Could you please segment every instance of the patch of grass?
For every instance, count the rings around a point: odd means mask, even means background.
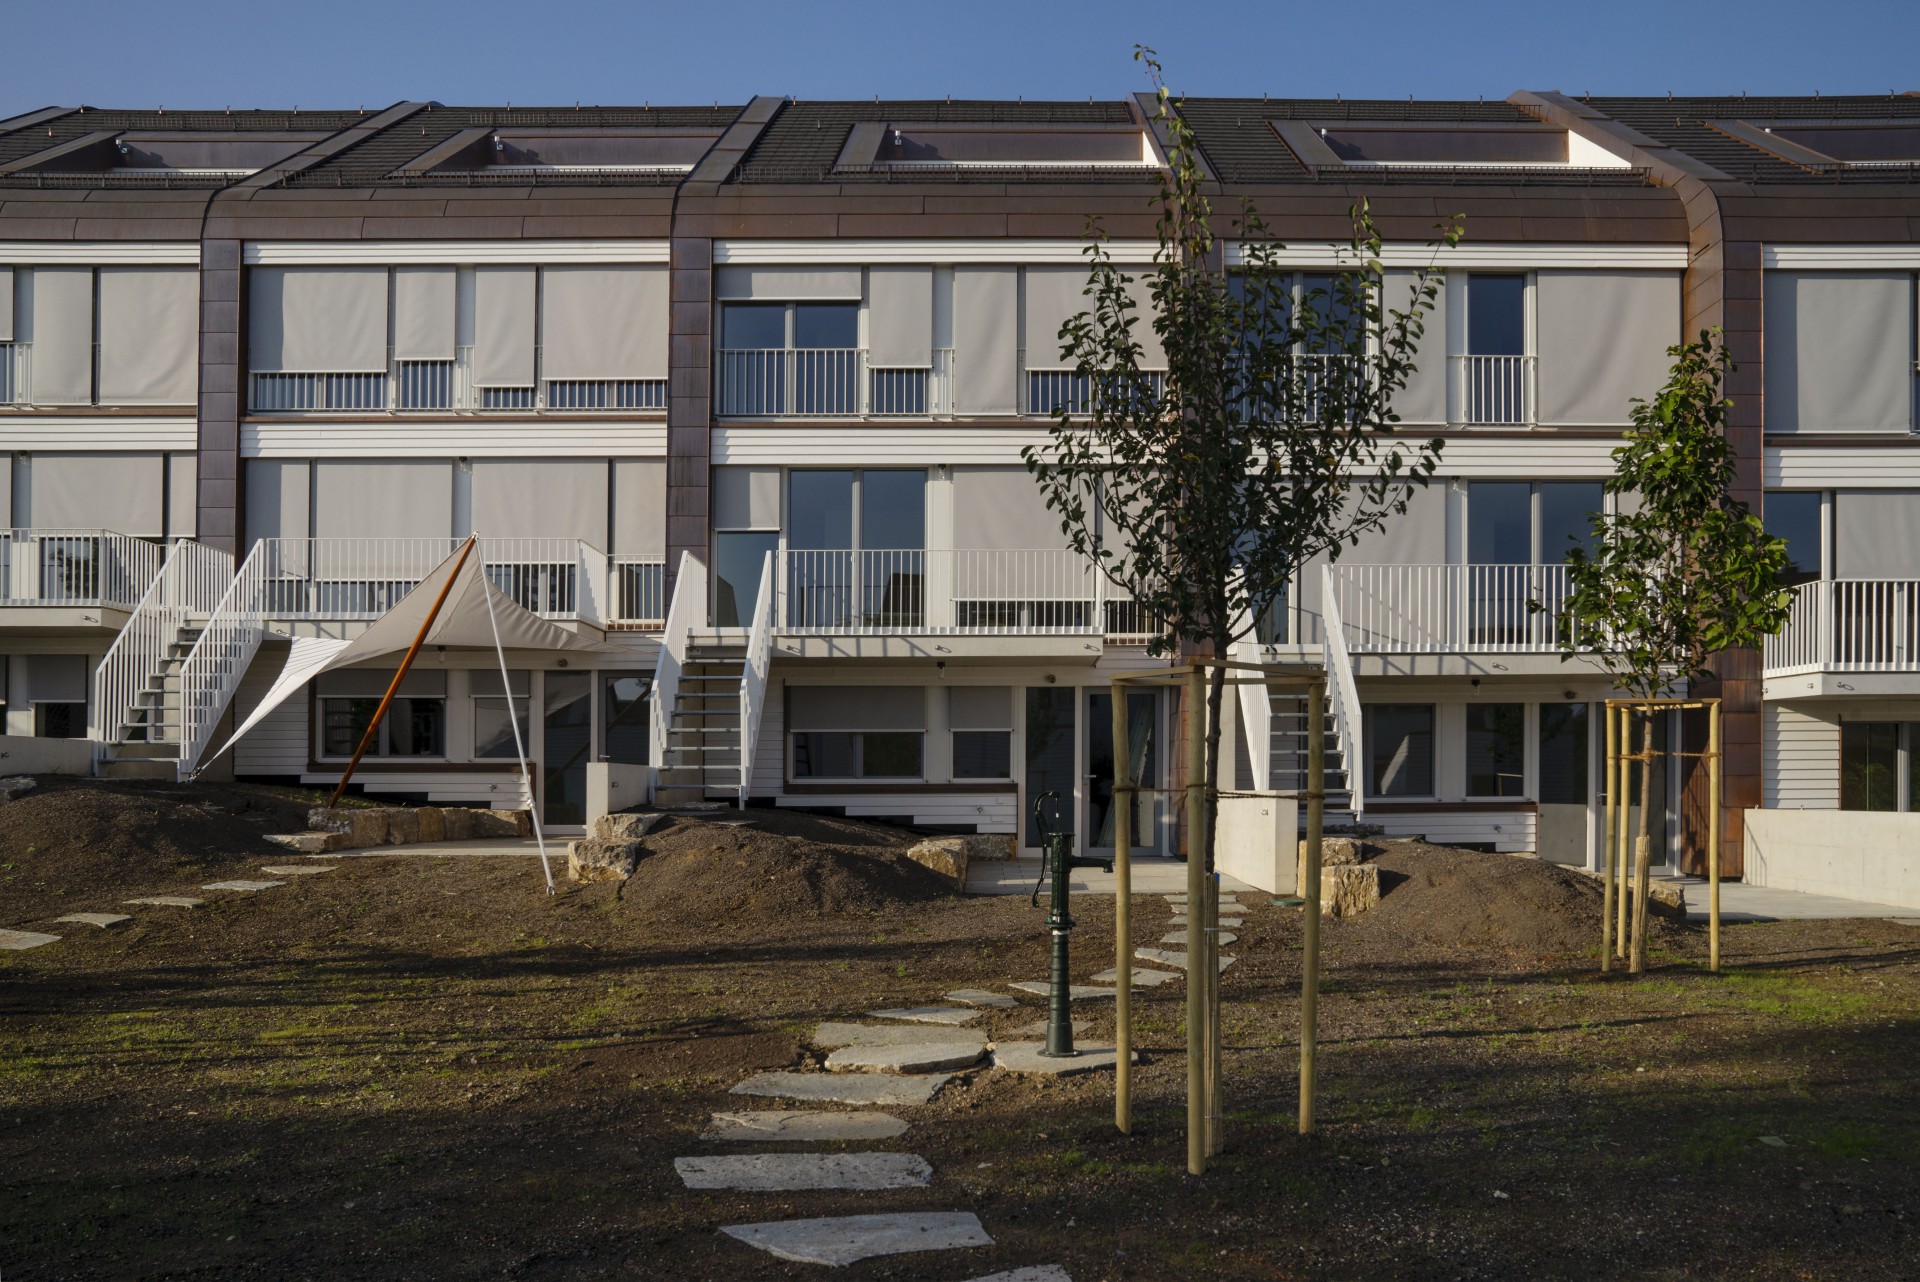
[[[1857,1019],[1876,1003],[1873,994],[1858,992],[1841,992],[1823,984],[1814,976],[1731,971],[1724,976],[1725,991],[1742,1007],[1755,1013],[1779,1016],[1795,1023],[1823,1024]]]

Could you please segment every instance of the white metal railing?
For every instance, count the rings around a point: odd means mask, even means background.
[[[398,359],[390,355],[385,373],[302,373],[262,372],[251,375],[251,409],[260,413],[329,412],[455,413],[537,411],[660,411],[667,406],[667,379],[646,378],[547,379],[537,375],[532,385],[509,387],[482,387],[474,382],[474,347],[462,344],[451,359]],[[535,368],[540,370],[543,353],[536,347]]]
[[[1240,710],[1240,724],[1250,762],[1253,785],[1256,789],[1264,788],[1271,777],[1271,692],[1268,684],[1249,680],[1235,686]],[[1243,609],[1234,621],[1234,630],[1244,638],[1232,645],[1228,657],[1234,662],[1260,664],[1263,660],[1261,643],[1252,633],[1253,622],[1250,612]]]
[[[18,341],[0,343],[0,404],[32,404],[31,343]]]
[[[95,672],[91,735],[99,743],[123,743],[131,731],[151,734],[145,726],[134,723],[134,712],[164,695],[164,662],[180,639],[181,629],[193,621],[208,619],[234,578],[233,557],[224,551],[184,539],[173,543],[148,587]]]
[[[951,418],[955,411],[955,369],[953,349],[934,349],[929,367],[870,367],[865,348],[806,349],[771,349],[717,349],[714,379],[715,413],[730,417],[930,418]]]
[[[1764,644],[1764,669],[1769,673],[1800,671],[1878,672],[1920,672],[1920,580],[1841,579],[1808,581],[1795,587],[1787,623]]]
[[[1074,417],[1090,414],[1094,403],[1093,379],[1070,368],[1027,369],[1023,350],[1019,359],[1020,368],[1018,413],[1024,416],[1051,416],[1058,407]],[[1147,378],[1150,395],[1157,399],[1165,395],[1166,372],[1157,370],[1141,371]]]
[[[657,630],[663,626],[666,614],[664,558],[624,556],[609,557],[611,582],[608,625],[633,630]]]
[[[739,807],[745,808],[751,785],[754,755],[764,704],[770,666],[771,642],[773,633],[775,572],[773,551],[765,556],[741,677],[739,700]]]
[[[1557,614],[1569,591],[1565,565],[1381,565],[1334,565],[1327,568],[1324,609],[1329,616],[1336,606],[1344,623],[1343,644],[1353,652],[1386,653],[1561,652],[1564,636]],[[1325,625],[1329,638],[1334,628],[1329,617]]]
[[[694,629],[704,626],[708,617],[709,595],[708,571],[704,562],[692,553],[683,550],[675,578],[673,594],[664,623],[649,704],[651,760],[663,769],[668,762],[669,732],[681,677]]]
[[[274,546],[280,540],[261,540],[254,545],[214,609],[181,666],[179,694],[181,717],[180,773],[183,778],[195,775],[221,717],[264,639]]]
[[[160,544],[105,530],[0,529],[0,606],[105,606],[129,608],[141,600],[156,576],[167,553]]]
[[[1478,426],[1532,426],[1536,421],[1536,358],[1522,355],[1464,355],[1452,357],[1455,377],[1452,382],[1450,420],[1456,424]]]
[[[453,538],[320,538],[260,540],[262,607],[267,618],[290,621],[375,619],[398,602],[461,543]],[[482,538],[479,545],[485,573],[498,589],[521,606],[546,618],[600,621],[609,573],[602,552],[572,538]]]
[[[1362,711],[1345,634],[1338,594],[1334,588],[1333,566],[1323,566],[1322,583],[1325,622],[1324,663],[1328,673],[1328,694],[1351,797],[1350,806],[1356,817],[1364,811],[1367,763],[1362,740]],[[1308,707],[1307,716],[1323,716],[1322,709]]]

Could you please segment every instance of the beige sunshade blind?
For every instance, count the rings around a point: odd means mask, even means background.
[[[1048,508],[1038,482],[1022,467],[955,468],[952,475],[954,548],[966,550],[1062,549],[1068,546],[1059,515]]]
[[[246,533],[249,546],[260,539],[306,539],[310,531],[310,463],[304,460],[255,460],[246,461]]]
[[[1389,517],[1382,529],[1361,537],[1358,544],[1345,547],[1339,559],[1342,564],[1438,564],[1446,560],[1446,491],[1443,485],[1408,486],[1409,505],[1404,513]]]
[[[1764,320],[1767,348],[1763,382],[1767,431],[1909,431],[1913,423],[1914,279],[1910,273],[1850,271],[1808,272],[1768,271],[1764,280]]]
[[[475,329],[474,380],[481,387],[530,387],[535,380],[536,269],[530,266],[478,267],[475,272]]]
[[[396,360],[449,361],[455,359],[456,269],[449,266],[402,266],[394,270],[394,356]]]
[[[780,529],[780,469],[737,466],[719,466],[712,470],[712,527],[717,530],[742,529]]]
[[[540,305],[543,377],[557,380],[662,379],[667,376],[669,302],[667,268],[663,265],[615,265],[611,266],[556,266],[542,269]]]
[[[956,409],[966,414],[1011,414],[1017,412],[1018,346],[1017,268],[1009,266],[962,266],[954,269],[954,326]]]
[[[141,537],[164,536],[163,504],[166,456],[159,454],[85,453],[36,453],[29,468],[31,525],[44,529],[104,529]]]
[[[1422,316],[1423,335],[1419,338],[1413,359],[1415,367],[1404,388],[1394,395],[1392,408],[1405,424],[1444,425],[1448,417],[1448,353],[1446,285],[1443,279],[1430,307]],[[1420,273],[1409,269],[1389,269],[1385,274],[1383,306],[1386,310],[1408,311],[1412,305]],[[1392,325],[1391,319],[1383,314],[1382,326]]]
[[[1004,686],[951,686],[949,690],[949,727],[956,731],[979,730],[1009,730],[1013,728],[1012,689]]]
[[[0,266],[0,342],[11,342],[15,338],[14,281],[14,270],[7,266]]]
[[[664,459],[619,459],[614,461],[613,520],[613,546],[609,551],[628,556],[663,557],[665,553],[666,463]]]
[[[194,404],[197,398],[198,270],[191,267],[101,267],[99,274],[99,402],[107,405]]]
[[[258,372],[318,373],[385,372],[387,361],[388,271],[383,267],[253,267],[249,335],[251,368]]]
[[[1095,300],[1084,294],[1088,280],[1087,268],[1079,265],[1063,266],[1028,266],[1025,270],[1023,312],[1027,369],[1052,369],[1073,368],[1073,360],[1063,356],[1059,330],[1071,316],[1094,309]]]
[[[1834,572],[1836,578],[1911,580],[1920,575],[1920,492],[1891,490],[1861,491],[1847,490],[1834,495],[1835,525]]]
[[[875,368],[930,368],[932,361],[933,335],[933,272],[931,266],[876,266],[869,270],[868,364]]]
[[[844,730],[849,731],[924,730],[926,717],[925,688],[917,686],[789,686],[790,729],[798,731]]]
[[[597,548],[607,540],[607,463],[597,459],[492,459],[472,462],[472,520],[475,531],[488,538],[551,538],[580,539]]]
[[[314,521],[318,538],[376,539],[439,539],[451,547],[452,505],[452,463],[440,460],[377,460],[349,461],[319,460],[314,463]]]
[[[717,273],[716,296],[719,300],[798,301],[815,300],[858,301],[862,295],[860,269],[824,266],[804,267],[769,267],[738,265],[722,265]]]
[[[1536,275],[1539,418],[1543,423],[1610,426],[1628,424],[1633,398],[1651,398],[1665,382],[1670,364],[1665,350],[1679,340],[1681,296],[1679,273],[1650,271],[1540,271]]]
[[[36,267],[31,275],[33,364],[32,393],[34,402],[43,405],[91,404],[93,399],[93,323],[94,273],[90,267]]]

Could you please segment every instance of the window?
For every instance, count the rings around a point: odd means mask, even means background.
[[[603,723],[602,732],[602,759],[611,763],[641,765],[650,764],[650,717],[648,707],[652,684],[651,674],[634,672],[603,672],[601,676]]]
[[[1599,482],[1472,482],[1468,486],[1467,585],[1471,640],[1481,644],[1544,644],[1555,636],[1554,613],[1565,599],[1568,582],[1559,568],[1573,547],[1591,547],[1593,517],[1603,509],[1604,489]],[[1545,606],[1545,614],[1533,611],[1532,602]]]
[[[722,302],[716,389],[719,413],[733,415],[852,415],[859,412],[859,303],[853,301],[768,302]]]
[[[1524,425],[1532,421],[1531,378],[1527,338],[1527,277],[1522,274],[1473,273],[1467,277],[1467,328],[1463,394],[1465,422],[1477,425]]]
[[[1008,687],[951,687],[948,692],[954,780],[1011,779],[1012,690]]]
[[[1382,705],[1364,706],[1363,738],[1368,759],[1366,782],[1368,797],[1431,797],[1434,793],[1433,770],[1434,706],[1430,704]]]
[[[522,747],[531,755],[533,747],[530,716],[530,679],[527,671],[510,671],[512,720],[509,720],[509,699],[497,670],[475,670],[469,677],[474,735],[474,758],[478,760],[504,759],[517,760]],[[515,738],[515,722],[518,722],[519,742]]]
[[[868,469],[856,471],[795,470],[788,476],[788,625],[798,628],[836,630],[913,627],[925,622],[925,471]]]
[[[1841,810],[1886,811],[1914,811],[1920,786],[1920,723],[1842,721],[1841,728],[1840,762]]]
[[[401,684],[366,755],[370,758],[445,758],[446,754],[446,678],[444,672],[412,671]],[[320,756],[328,758],[349,758],[355,753],[393,679],[393,671],[349,669],[322,675],[316,691],[319,707]]]
[[[1781,576],[1782,585],[1791,586],[1821,578],[1823,561],[1823,495],[1817,491],[1768,491],[1764,497],[1764,525],[1767,533],[1786,541],[1789,567]]]
[[[1524,752],[1525,705],[1517,703],[1469,704],[1466,708],[1466,748],[1467,794],[1472,797],[1522,797],[1525,793]]]
[[[79,739],[87,737],[86,703],[82,702],[36,702],[32,705],[34,716],[34,736],[41,738]]]
[[[788,688],[788,715],[790,750],[790,777],[797,779],[916,779],[924,776],[925,690],[921,687],[860,687],[824,686]]]
[[[1585,805],[1588,799],[1590,735],[1589,705],[1579,702],[1540,704],[1538,731],[1539,770],[1538,799],[1543,804]]]

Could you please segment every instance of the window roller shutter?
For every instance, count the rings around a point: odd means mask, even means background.
[[[34,403],[44,405],[90,404],[93,399],[93,272],[91,268],[37,267],[32,272],[32,391]]]
[[[450,361],[455,359],[455,320],[456,268],[437,266],[407,266],[396,268],[394,274],[394,356],[396,360],[419,361]]]
[[[251,368],[258,372],[330,373],[382,373],[387,367],[387,269],[383,267],[253,268],[249,331]]]
[[[1912,274],[1901,272],[1768,272],[1764,275],[1764,319],[1767,341],[1764,387],[1768,431],[1907,432],[1913,423],[1914,289]]]
[[[1381,530],[1361,537],[1358,545],[1346,547],[1338,561],[1347,564],[1432,564],[1444,561],[1446,556],[1446,492],[1444,486],[1433,484],[1425,486],[1409,486],[1409,503],[1405,512],[1389,518]]]
[[[1026,369],[1033,370],[1072,368],[1072,361],[1062,355],[1059,330],[1072,315],[1093,310],[1095,299],[1083,295],[1088,282],[1087,268],[1077,266],[1030,266],[1025,269],[1023,315]]]
[[[925,692],[923,687],[789,686],[791,720],[790,729],[798,731],[850,731],[925,730]]]
[[[139,537],[163,537],[163,497],[165,481],[165,455],[157,454],[87,453],[36,453],[29,468],[31,524],[41,529],[108,530]]]
[[[666,378],[668,304],[665,266],[553,266],[541,270],[541,313],[543,377],[554,380],[655,379]]]
[[[475,384],[482,387],[531,387],[535,380],[535,268],[528,266],[478,267],[475,272]]]
[[[10,267],[0,265],[0,342],[11,342],[15,340],[14,281],[14,270]]]
[[[862,297],[861,274],[858,268],[812,267],[769,267],[738,265],[722,265],[717,273],[715,298],[725,301],[857,301]]]
[[[1068,546],[1059,515],[1048,508],[1038,482],[1023,468],[955,468],[952,473],[954,546],[958,549],[999,551],[1063,549]]]
[[[1018,349],[1018,294],[1017,269],[1010,266],[960,266],[954,268],[954,325],[956,410],[972,414],[1012,414],[1017,411]]]
[[[975,686],[949,686],[949,727],[956,731],[979,730],[1009,730],[1013,727],[1011,687]]]
[[[607,540],[607,465],[603,460],[581,459],[493,459],[472,462],[472,519],[475,530],[486,537],[579,539],[597,548]]]
[[[1840,579],[1912,579],[1920,575],[1920,491],[1850,491],[1839,492],[1834,499],[1835,523],[1834,574]]]
[[[197,400],[198,271],[189,267],[102,267],[99,276],[99,402],[112,405],[192,404]]]
[[[660,459],[619,459],[614,461],[613,547],[609,551],[628,556],[665,558],[666,462]]]
[[[1393,408],[1405,424],[1442,425],[1447,421],[1448,344],[1445,284],[1443,279],[1431,305],[1422,315],[1423,332],[1417,343],[1413,359],[1416,369],[1410,374],[1406,386],[1393,398]],[[1385,275],[1384,307],[1389,310],[1408,311],[1412,305],[1419,272],[1403,269],[1389,269]],[[1391,325],[1391,320],[1383,316],[1383,325]]]
[[[1536,275],[1537,352],[1539,416],[1542,423],[1615,426],[1629,424],[1632,398],[1652,398],[1670,372],[1666,349],[1679,340],[1681,299],[1679,274],[1670,272],[1580,271],[1540,270]]]
[[[933,333],[933,273],[930,266],[882,266],[869,269],[869,366],[876,368],[930,368],[932,363]]]
[[[733,466],[721,466],[713,469],[712,523],[714,529],[780,529],[780,469]]]

